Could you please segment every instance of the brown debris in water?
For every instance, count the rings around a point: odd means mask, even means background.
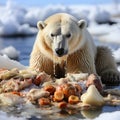
[[[64,78],[66,75],[66,63],[67,65],[66,61],[62,61],[61,63],[54,63],[54,74],[55,78]]]

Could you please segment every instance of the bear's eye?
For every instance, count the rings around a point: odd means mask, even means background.
[[[71,36],[71,34],[69,33],[65,35],[67,36],[65,37],[70,38]]]
[[[51,37],[54,37],[56,35],[52,33],[51,32]]]

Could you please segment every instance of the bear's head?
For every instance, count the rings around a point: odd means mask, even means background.
[[[86,28],[86,24],[85,20],[82,20],[78,21],[77,19],[70,15],[65,13],[60,13],[53,15],[49,17],[44,21],[39,21],[37,25],[37,26],[39,29],[38,37],[42,38],[43,39],[39,39],[39,47],[44,47],[41,49],[45,49],[42,51],[47,52],[52,55],[54,55],[61,58],[66,55],[72,54],[73,53],[82,47],[84,43],[83,36],[84,33],[83,33],[85,26]]]

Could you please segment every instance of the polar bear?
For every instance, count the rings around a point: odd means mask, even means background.
[[[96,47],[93,41],[92,37],[87,30],[86,25],[86,21],[82,19],[78,21],[76,18],[66,13],[58,13],[49,17],[44,21],[39,21],[37,25],[39,29],[31,54],[30,61],[30,68],[40,71],[44,71],[49,74],[53,76],[54,76],[55,70],[57,75],[56,77],[64,77],[65,71],[68,73],[90,73],[88,74],[94,73],[100,76],[101,76],[102,82],[106,84],[116,84],[120,82],[120,77],[116,64],[112,55],[111,51],[106,47],[100,46],[102,47]],[[54,67],[56,64],[57,68],[55,69]],[[66,66],[66,70],[62,68]]]

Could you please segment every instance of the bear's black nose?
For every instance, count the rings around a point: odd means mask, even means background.
[[[58,48],[54,50],[56,51],[56,52],[59,57],[63,55],[64,55],[64,48]]]

